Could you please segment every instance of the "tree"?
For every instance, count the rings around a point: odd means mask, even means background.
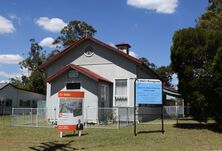
[[[220,0],[209,0],[209,2],[208,11],[221,12],[222,10],[222,1]]]
[[[170,65],[168,66],[164,66],[158,67],[153,63],[150,62],[147,58],[143,57],[142,57],[138,59],[142,61],[143,61],[144,64],[148,67],[154,71],[160,76],[163,81],[164,79],[164,86],[170,87],[173,85],[171,84],[173,72],[171,67]]]
[[[172,84],[171,83],[173,74],[174,74],[170,65],[168,66],[162,66],[155,69],[157,70],[155,70],[158,75],[164,80],[164,86],[171,87],[172,87]]]
[[[93,36],[96,32],[96,30],[90,25],[83,21],[75,20],[74,21],[70,21],[67,26],[64,27],[61,31],[61,36],[60,36],[55,40],[53,44],[59,44],[59,43],[63,45],[63,47],[67,47],[71,44],[76,40],[77,40],[86,35],[90,35]]]
[[[222,23],[221,16],[221,9],[217,8],[217,3],[212,3],[217,1],[212,0],[206,13],[202,15],[197,24],[196,28],[189,28],[180,30],[176,32],[173,37],[173,44],[171,48],[171,65],[174,72],[177,73],[179,81],[179,86],[178,84],[179,91],[183,96],[186,102],[190,103],[191,107],[191,113],[197,120],[202,121],[206,121],[208,116],[213,116],[220,126],[222,123],[222,102],[221,104],[222,96],[222,78],[221,74],[222,72],[221,68],[222,58],[222,32],[221,28]],[[220,14],[217,12],[220,11]]]
[[[44,49],[34,40],[36,39],[30,39],[31,45],[29,55],[27,58],[19,63],[21,68],[28,69],[30,71],[32,71],[37,70],[39,65],[42,64],[45,59],[45,53],[42,53],[42,49]]]
[[[217,30],[221,31],[222,29],[222,1],[220,0],[209,0],[208,11],[201,16],[198,21],[196,27],[198,28],[212,30]]]
[[[147,58],[143,57],[139,58],[139,60],[141,60],[144,64],[150,68],[155,71],[157,67],[154,63],[149,62],[149,60]]]
[[[46,56],[46,54],[42,47],[34,40],[36,39],[30,39],[31,45],[28,57],[19,63],[21,68],[23,69],[27,69],[31,72],[30,76],[27,76],[23,75],[21,79],[17,78],[13,78],[9,81],[18,87],[32,91],[39,93],[45,94],[45,91],[46,87],[44,83],[45,77],[45,73],[37,67],[41,64],[46,60],[45,54]],[[93,35],[97,32],[96,31],[92,26],[83,21],[81,21],[75,20],[77,21],[72,21],[60,31],[61,35],[54,42],[54,44],[60,44],[65,47],[67,47],[73,42],[86,35]],[[59,52],[59,47],[57,47],[57,49],[52,51],[52,52],[47,55],[47,59],[53,56]]]
[[[12,78],[10,79],[10,83],[13,84],[13,85],[23,89],[28,90],[32,87],[30,86],[28,81],[29,81],[28,77],[24,75],[22,75],[21,78],[15,77],[17,78]]]
[[[51,58],[52,57],[58,53],[60,52],[60,51],[56,49],[57,50],[53,50],[48,54],[47,55],[47,59]]]
[[[44,83],[45,75],[43,71],[38,68],[39,65],[42,64],[45,59],[45,52],[42,52],[42,47],[34,40],[36,39],[30,39],[31,45],[29,55],[27,58],[19,63],[21,68],[23,69],[27,69],[31,72],[30,76],[26,76],[24,75],[20,78],[22,79],[16,78],[14,78],[10,79],[10,83],[11,83],[16,86],[27,90],[39,93],[45,94],[46,87]]]

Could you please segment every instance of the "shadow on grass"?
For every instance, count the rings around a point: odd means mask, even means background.
[[[56,141],[54,142],[50,142],[42,143],[38,146],[34,147],[28,147],[32,150],[37,151],[52,151],[59,150],[63,151],[74,150],[83,150],[86,148],[75,148],[70,146],[70,144],[74,141],[70,141],[67,143],[59,143]]]
[[[222,128],[219,128],[217,124],[213,123],[204,124],[198,123],[177,123],[179,124],[175,124],[174,127],[184,129],[190,129],[201,130],[205,129],[210,130],[214,132],[222,133]]]
[[[63,137],[71,137],[78,136],[78,134],[65,134],[67,135],[63,135]],[[81,134],[81,136],[89,135],[87,134],[89,133],[85,133]]]
[[[137,134],[142,134],[151,133],[164,133],[164,131],[162,132],[162,130],[155,130],[153,131],[138,131]]]

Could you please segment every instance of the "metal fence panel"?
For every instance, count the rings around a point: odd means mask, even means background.
[[[46,118],[47,113],[49,109],[43,108],[12,108],[12,125],[15,126],[20,126],[37,127],[52,127],[52,123]]]
[[[83,122],[86,128],[121,128],[133,124],[134,118],[134,107],[121,107],[99,108],[93,108],[89,107],[83,109]],[[48,112],[52,113],[53,112],[56,117],[56,110],[52,109],[40,108],[12,108],[12,126],[18,126],[41,127],[53,127],[57,117],[51,122],[47,117]],[[137,107],[136,114],[137,112],[136,119],[137,123],[155,124],[159,124],[161,119],[161,107]],[[164,116],[164,120],[175,120],[179,117],[184,117],[184,112],[186,111],[183,106],[164,106],[163,111]]]
[[[12,107],[0,106],[0,115],[11,115],[12,109]]]
[[[85,109],[84,122],[86,127],[89,128],[118,128],[118,108],[93,108],[89,107]]]

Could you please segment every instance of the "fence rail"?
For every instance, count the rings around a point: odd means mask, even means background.
[[[14,126],[20,126],[37,127],[52,127],[52,123],[46,118],[48,116],[46,116],[49,109],[43,108],[12,108],[12,120],[11,124]]]
[[[11,115],[12,111],[12,107],[2,106],[0,106],[0,115]]]
[[[96,108],[92,108],[88,107],[83,109],[83,121],[86,128],[119,128],[124,127],[133,123],[134,119],[134,107],[128,107]],[[12,122],[11,122],[13,126],[18,126],[41,127],[52,127],[56,120],[56,117],[50,120],[47,117],[47,113],[49,112],[56,116],[56,110],[52,109],[40,108],[12,108]],[[161,107],[137,107],[137,112],[136,119],[138,123],[147,123],[149,124],[154,123],[158,123],[161,117],[160,115],[161,111]],[[184,117],[185,111],[184,107],[180,106],[164,106],[163,110],[164,118],[170,120],[174,120],[179,117]]]

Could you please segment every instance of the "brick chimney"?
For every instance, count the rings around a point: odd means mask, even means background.
[[[120,44],[116,44],[116,47],[121,51],[127,54],[129,54],[129,48],[130,48],[132,47],[128,44],[126,43],[122,43]]]

